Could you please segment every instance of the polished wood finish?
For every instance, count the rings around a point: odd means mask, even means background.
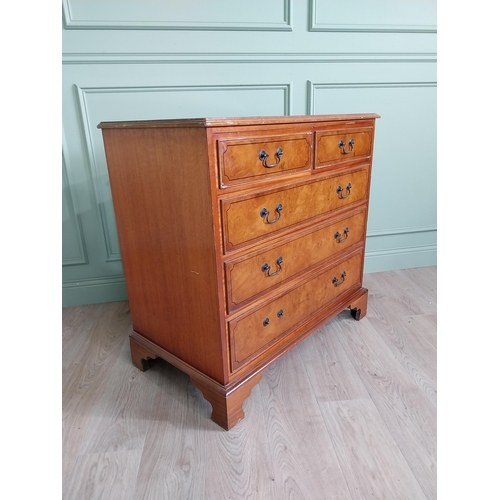
[[[259,126],[280,125],[320,124],[335,122],[346,122],[366,120],[373,122],[375,119],[380,118],[380,115],[372,113],[366,114],[348,114],[326,115],[281,116],[246,117],[232,118],[201,118],[173,120],[153,120],[110,122],[102,122],[97,127],[103,129],[110,128],[116,129],[135,128],[168,128],[219,127]]]
[[[103,134],[114,207],[134,330],[174,355],[220,382],[226,379],[223,343],[220,327],[215,238],[212,220],[204,215],[211,213],[212,203],[206,155],[206,135],[203,129],[180,128],[122,129],[104,128]]]
[[[353,300],[349,306],[352,315],[355,319],[359,321],[361,319],[365,317],[367,310],[368,290],[363,288],[362,290],[362,295]]]
[[[226,430],[230,429],[244,418],[243,403],[249,396],[253,388],[262,379],[263,371],[257,373],[252,377],[246,380],[244,384],[239,385],[231,391],[227,392],[216,391],[212,387],[204,385],[202,381],[192,377],[190,382],[201,391],[205,399],[211,403],[212,410],[211,419]]]
[[[293,332],[294,327],[342,295],[350,292],[355,286],[360,285],[362,278],[362,271],[361,267],[362,257],[359,250],[354,256],[323,271],[316,276],[282,296],[249,313],[229,322],[231,354],[231,362],[233,370],[237,369],[252,357],[268,347],[282,337]],[[332,281],[336,278],[337,282]]]
[[[305,170],[311,168],[312,139],[312,133],[303,134],[287,135],[282,136],[278,135],[270,137],[266,134],[263,138],[258,136],[241,138],[237,137],[218,140],[218,146],[222,186],[248,182],[260,177],[270,178],[299,170]],[[259,158],[262,150],[269,156],[263,159]],[[276,153],[280,148],[283,156],[277,157]]]
[[[156,356],[186,372],[212,405],[212,419],[228,430],[243,417],[242,404],[262,375],[264,369],[345,308],[351,307],[356,320],[366,314],[366,290],[361,288],[375,118],[379,115],[327,115],[300,117],[270,117],[101,123],[133,325],[130,346],[134,366],[145,371]],[[346,134],[355,137],[357,151],[365,152],[340,163],[332,157],[330,144]]]
[[[286,189],[274,189],[268,194],[261,194],[244,199],[232,198],[222,201],[222,211],[224,219],[224,241],[226,250],[230,250],[252,242],[259,238],[275,233],[291,226],[325,214],[367,198],[369,185],[369,168],[365,168],[342,175],[335,175],[326,179],[318,180]],[[267,220],[261,216],[261,211],[264,207],[269,213]],[[283,207],[281,213],[277,210],[278,204]],[[337,193],[339,187],[343,190]],[[276,220],[276,222],[266,222]],[[349,183],[352,187],[348,188]]]
[[[366,208],[363,208],[353,215],[343,217],[333,223],[323,224],[313,231],[309,231],[291,239],[269,246],[258,252],[225,262],[226,282],[227,286],[228,310],[231,311],[264,292],[275,287],[289,279],[319,263],[364,241],[366,230]],[[261,269],[264,264],[269,264],[270,269],[267,273]],[[337,232],[341,237],[336,237]]]
[[[370,156],[372,147],[372,138],[371,129],[364,131],[355,132],[342,130],[326,131],[321,131],[316,133],[316,157],[315,168],[323,167],[359,159],[365,159]],[[353,141],[352,145],[349,143]]]
[[[132,338],[130,338],[130,348],[133,365],[142,371],[147,371],[150,367],[149,360],[153,360],[158,357],[156,353],[142,345]]]

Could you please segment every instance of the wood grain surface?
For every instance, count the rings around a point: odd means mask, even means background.
[[[306,170],[311,168],[312,140],[312,132],[302,134],[285,135],[271,134],[255,134],[249,137],[241,138],[241,133],[233,137],[218,137],[221,185],[228,185],[251,181],[253,178],[265,176],[267,178],[299,170]],[[267,156],[262,159],[260,155],[262,150]],[[281,149],[282,156],[276,156],[279,149]]]
[[[351,161],[355,159],[369,157],[372,149],[373,128],[368,130],[352,132],[339,130],[331,131],[322,131],[316,133],[316,149],[315,168]],[[351,145],[349,141],[353,141]]]
[[[82,314],[79,319],[81,323],[80,335],[74,335],[71,340],[63,343],[63,359],[69,368],[63,373],[62,396],[62,419],[64,439],[63,444],[63,478],[67,477],[71,471],[74,461],[82,446],[86,435],[90,428],[91,421],[103,396],[111,374],[123,348],[131,329],[129,311],[127,302],[105,304],[100,308],[90,308],[101,313],[90,320]],[[79,347],[72,348],[73,343]],[[88,322],[89,328],[84,327]]]
[[[234,370],[254,356],[260,351],[289,331],[297,324],[313,315],[317,311],[331,303],[338,297],[361,283],[362,275],[361,263],[362,259],[361,250],[351,257],[321,272],[314,278],[248,314],[229,322],[231,355],[231,362]],[[335,284],[331,281],[335,279],[339,281]]]
[[[153,129],[104,129],[104,141],[128,296],[135,331],[219,382],[224,382],[226,366],[220,324],[215,241],[205,131],[199,128]]]
[[[267,124],[282,124],[311,123],[317,123],[334,121],[355,120],[369,120],[380,118],[379,114],[370,113],[365,114],[349,114],[294,116],[276,116],[225,118],[201,118],[174,120],[149,120],[122,122],[103,122],[98,125],[98,128],[133,128],[198,127],[213,126],[218,127],[247,126]]]
[[[299,117],[263,121],[258,117],[247,120],[187,120],[180,127],[148,123],[101,123],[104,146],[133,328],[130,346],[133,365],[143,372],[150,368],[150,362],[159,357],[190,375],[191,383],[201,391],[212,407],[212,419],[228,431],[244,417],[242,404],[262,375],[262,370],[345,308],[350,308],[357,321],[366,314],[367,289],[361,288],[375,116],[358,116],[338,119]],[[262,250],[267,243],[288,243],[303,232],[323,228],[326,223],[342,222],[346,224],[333,233],[334,252],[328,235],[293,249],[286,261],[296,260],[297,255],[317,254],[317,260],[303,263],[293,270],[288,281],[274,288],[272,300],[268,300],[261,289],[251,289],[240,297],[233,310],[228,310],[230,285],[223,275],[225,262]],[[320,144],[327,165],[320,171],[312,170],[317,153],[315,144]],[[253,274],[243,268],[244,282],[251,283]],[[353,135],[347,152],[342,140]]]
[[[210,420],[211,407],[185,374],[161,359],[151,361],[151,368],[144,373],[132,366],[128,349],[131,322],[127,302],[70,308],[63,310],[63,496],[64,500],[125,499],[151,500],[288,499],[436,499],[436,410],[435,406],[436,368],[436,267],[365,275],[370,292],[368,313],[362,321],[353,321],[347,309],[270,366],[243,405],[246,417],[228,432]]]
[[[344,476],[347,482],[352,498],[357,500],[390,498],[399,499],[425,500],[426,498],[394,439],[385,425],[383,420],[370,398],[364,399],[321,403],[320,407],[330,435],[331,440],[336,449]],[[383,471],[392,471],[384,475]],[[366,477],[370,477],[371,481],[366,481]]]
[[[278,498],[330,498],[340,499],[349,498],[347,487],[336,453],[331,444],[315,395],[300,358],[298,351],[294,350],[267,369],[261,385],[261,390],[266,421],[266,428],[278,489]]]
[[[265,193],[245,199],[231,198],[222,201],[222,207],[224,234],[224,242],[226,250],[237,248],[258,238],[270,235],[286,228],[344,207],[367,198],[369,187],[369,168],[364,168],[349,173],[315,181],[270,193]],[[261,212],[265,208],[269,213],[266,219],[262,217]],[[282,205],[282,210],[279,214],[275,208]],[[337,193],[339,186],[343,191]]]
[[[366,207],[353,215],[345,216],[334,222],[319,226],[314,230],[271,246],[238,259],[227,261],[225,267],[227,283],[228,307],[230,312],[240,304],[254,298],[264,292],[270,291],[288,279],[363,241],[366,229]],[[270,267],[267,272],[262,270],[265,263]]]
[[[151,405],[153,412],[145,439],[143,452],[133,498],[138,499],[188,499],[205,498],[206,466],[210,456],[206,438],[207,433],[218,426],[210,420],[211,408],[199,391],[192,386],[187,375],[159,358],[147,373],[156,372],[159,377],[154,400]]]

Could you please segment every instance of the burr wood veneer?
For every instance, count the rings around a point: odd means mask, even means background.
[[[362,285],[368,203],[376,114],[224,119],[198,119],[101,123],[133,326],[130,343],[133,364],[143,371],[149,367],[149,359],[160,357],[187,373],[213,407],[212,419],[227,430],[244,417],[242,404],[261,377],[264,368],[341,311],[348,307],[357,321],[366,314],[367,292]]]

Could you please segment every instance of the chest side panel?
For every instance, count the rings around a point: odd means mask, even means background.
[[[221,334],[219,301],[217,289],[216,256],[212,215],[212,202],[208,166],[206,136],[204,128],[145,128],[141,129],[103,129],[107,160],[129,300],[134,330],[187,363],[220,382],[224,381],[225,357]]]

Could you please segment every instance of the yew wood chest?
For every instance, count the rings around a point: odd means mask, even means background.
[[[347,307],[357,321],[366,314],[367,291],[362,284],[375,121],[377,114],[221,119],[198,119],[101,123],[133,327],[130,342],[133,364],[143,371],[149,367],[149,360],[160,357],[187,373],[213,407],[212,419],[227,430],[244,417],[242,405],[268,365]]]

